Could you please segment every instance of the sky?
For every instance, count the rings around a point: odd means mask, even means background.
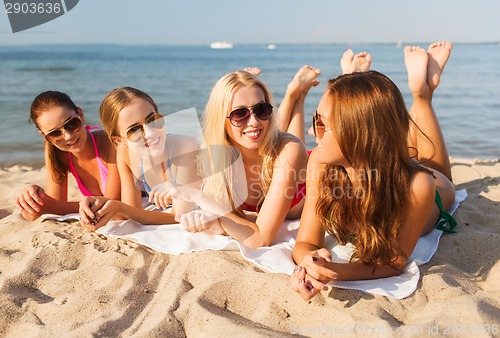
[[[276,43],[365,43],[423,42],[441,40],[449,40],[455,42],[500,42],[500,0],[461,1],[457,0],[362,0],[350,1],[316,0],[301,1],[289,0],[258,0],[246,1],[224,0],[185,0],[181,1],[163,0],[80,0],[76,7],[62,16],[40,26],[13,34],[5,10],[0,13],[0,45],[59,44],[148,44],[171,45],[201,45],[224,40],[237,44]]]

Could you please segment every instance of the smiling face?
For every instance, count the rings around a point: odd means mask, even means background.
[[[165,148],[166,136],[165,126],[157,129],[144,123],[156,113],[155,109],[151,103],[141,98],[137,98],[119,112],[117,129],[120,136],[117,140],[117,142],[127,146],[131,151],[137,154],[146,154],[153,157],[163,154]],[[140,133],[141,127],[144,131],[141,137],[139,137],[137,142],[133,142],[127,138],[127,132],[132,128],[136,129],[140,125],[139,131],[135,131]]]
[[[230,143],[241,148],[252,149],[258,149],[262,142],[269,128],[269,120],[260,120],[252,113],[248,122],[240,127],[233,126],[227,118],[225,122],[225,127]],[[252,107],[260,103],[266,102],[264,93],[260,87],[256,86],[247,86],[239,89],[235,92],[230,110],[227,115],[236,109],[241,108]]]
[[[325,93],[321,99],[317,109],[316,132],[315,136],[312,125],[308,132],[311,136],[315,137],[317,145],[316,150],[321,163],[328,164],[333,164],[340,165],[345,167],[349,165],[343,155],[339,145],[338,139],[332,124],[332,102],[329,94]],[[324,127],[321,126],[323,123]]]
[[[46,135],[56,129],[62,128],[65,123],[78,115],[83,122],[83,114],[82,110],[78,108],[77,111],[71,108],[63,106],[53,106],[49,109],[41,113],[36,120],[37,125],[41,134]],[[50,142],[60,150],[75,153],[81,152],[85,147],[87,139],[87,134],[86,130],[83,126],[73,132],[62,130],[62,134],[58,137],[50,139]]]

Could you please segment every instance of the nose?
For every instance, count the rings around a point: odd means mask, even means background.
[[[145,139],[154,135],[155,133],[155,129],[151,127],[147,124],[143,125],[143,127],[144,132],[143,135]]]
[[[311,126],[308,130],[308,135],[315,137],[316,137],[314,134],[314,130],[312,124]]]
[[[260,123],[258,119],[253,111],[250,112],[250,117],[248,122],[247,125],[251,126],[255,126],[259,124]]]
[[[67,131],[66,129],[63,129],[62,133],[64,140],[68,140],[72,137],[72,133]]]

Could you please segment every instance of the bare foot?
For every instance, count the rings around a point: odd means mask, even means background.
[[[316,86],[320,83],[316,78],[320,75],[320,70],[311,66],[305,65],[297,72],[292,80],[288,85],[287,90],[290,94],[295,94],[306,95],[309,90],[312,86]]]
[[[352,49],[349,49],[345,51],[341,59],[340,64],[342,70],[342,74],[346,74],[351,73],[351,65],[354,57],[354,53]]]
[[[371,55],[366,52],[362,52],[355,55],[352,49],[348,49],[343,55],[340,63],[343,74],[349,74],[355,72],[365,72],[369,70],[372,59]]]
[[[444,68],[450,56],[452,46],[452,42],[445,42],[437,42],[430,45],[427,52],[429,56],[427,71],[427,82],[429,86],[431,93],[436,89],[439,84],[441,75]]]
[[[243,70],[250,73],[255,76],[257,76],[262,73],[261,69],[260,69],[256,67],[246,67],[248,68],[243,68]]]
[[[427,72],[428,56],[427,52],[423,49],[417,46],[406,46],[404,49],[405,60],[405,64],[407,69],[408,77],[408,84],[414,98],[423,98],[430,99],[430,93],[429,86],[427,83]]]

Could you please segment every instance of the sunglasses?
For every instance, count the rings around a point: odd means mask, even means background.
[[[52,130],[46,134],[44,136],[47,141],[53,141],[63,136],[63,130],[69,133],[74,133],[80,130],[83,124],[83,123],[79,116],[75,115],[67,120],[61,127]]]
[[[144,132],[144,127],[145,125],[153,129],[160,129],[164,127],[165,123],[163,115],[155,112],[150,114],[145,120],[144,124],[136,124],[127,129],[126,134],[126,138],[131,141],[135,143],[142,139]]]
[[[236,127],[240,127],[248,123],[250,119],[252,112],[258,119],[263,120],[268,120],[272,115],[273,110],[273,106],[267,102],[263,102],[255,105],[251,107],[241,108],[236,109],[231,112],[227,118],[229,118],[231,124]]]
[[[322,122],[321,117],[316,110],[313,115],[313,120],[312,124],[314,136],[317,137],[318,137],[319,133],[320,130],[321,132],[321,136],[319,137],[322,137],[325,132],[331,130],[331,128],[327,129],[326,130],[326,125]]]

